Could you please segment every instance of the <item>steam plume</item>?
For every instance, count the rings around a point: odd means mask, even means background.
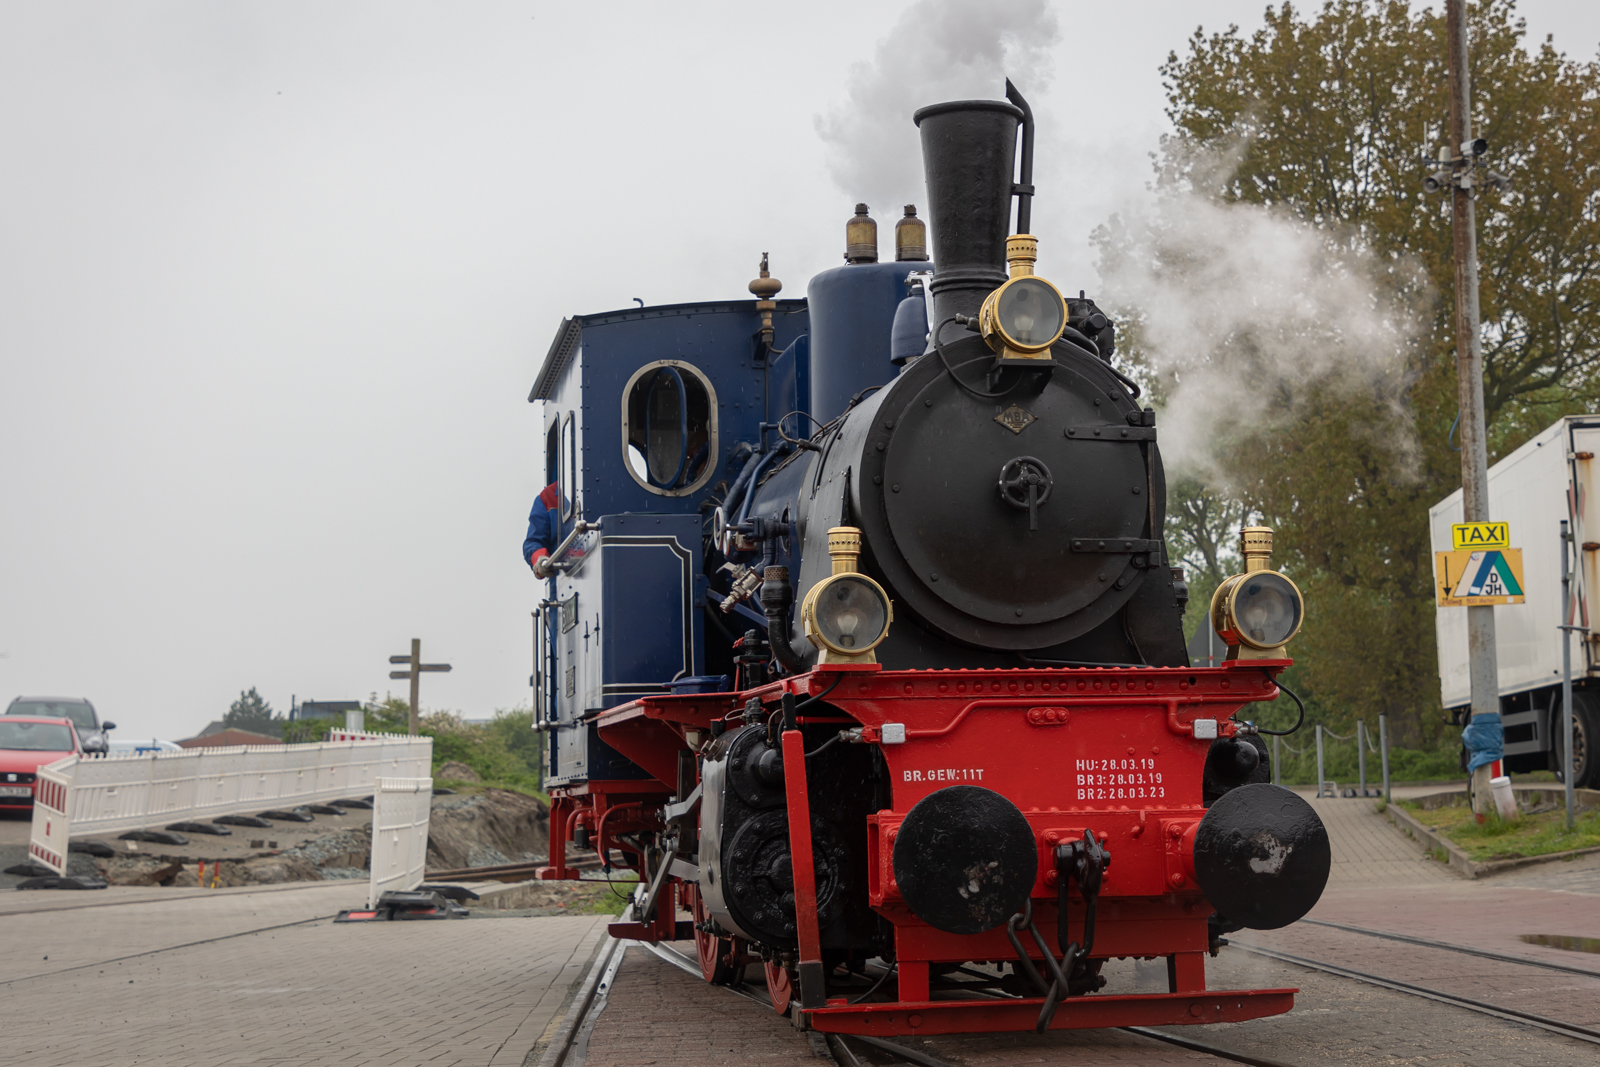
[[[1425,273],[1412,261],[1379,257],[1354,233],[1310,224],[1280,209],[1214,200],[1202,191],[1219,187],[1232,169],[1229,158],[1173,158],[1155,192],[1096,231],[1105,301],[1134,328],[1136,350],[1167,402],[1162,428],[1163,456],[1170,467],[1228,488],[1216,448],[1244,431],[1257,432],[1288,424],[1312,403],[1328,398],[1362,398],[1402,470],[1412,469],[1417,449],[1405,393],[1411,383],[1421,323],[1415,304],[1429,295]]]
[[[878,43],[872,61],[855,64],[849,73],[847,101],[816,119],[816,129],[828,148],[830,169],[836,183],[850,198],[863,200],[877,208],[880,221],[899,205],[924,200],[921,149],[911,117],[916,109],[931,103],[968,98],[1004,98],[1004,78],[1011,77],[1025,92],[1042,91],[1050,79],[1049,52],[1060,38],[1056,16],[1044,0],[919,0],[905,11],[888,36]]]

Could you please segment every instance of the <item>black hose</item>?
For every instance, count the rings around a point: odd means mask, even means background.
[[[830,738],[814,749],[805,753],[805,758],[809,759],[819,754],[834,744],[840,741],[843,735],[840,733]]]
[[[944,327],[957,320],[957,316],[951,316],[940,322],[933,332],[932,337],[936,352],[950,377],[962,390],[979,399],[994,399],[1007,395],[1015,386],[998,392],[990,393],[979,390],[959,378],[950,362],[945,350],[940,336]]]
[[[805,652],[792,641],[790,614],[792,606],[792,588],[789,583],[787,566],[771,566],[764,569],[761,601],[768,625],[768,642],[774,657],[787,673],[799,673],[804,668]]]
[[[1090,338],[1073,327],[1067,325],[1063,330],[1062,337],[1098,358],[1104,359],[1097,344]]]
[[[1299,697],[1279,680],[1274,679],[1268,668],[1263,668],[1263,674],[1283,692],[1289,695],[1295,702],[1299,710],[1299,716],[1294,726],[1287,730],[1279,731],[1257,727],[1258,733],[1271,736],[1287,736],[1297,731],[1303,724],[1305,716],[1305,708]]]
[[[877,992],[887,978],[896,971],[898,964],[896,963],[889,966],[873,985],[864,993],[848,1002],[852,1004],[859,1004]]]
[[[840,683],[844,676],[842,672],[836,675],[834,680],[822,693],[814,695],[799,703],[796,707],[796,712],[812,704],[820,701],[829,695]]]

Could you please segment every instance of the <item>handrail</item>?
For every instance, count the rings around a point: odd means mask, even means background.
[[[547,566],[554,570],[562,565],[562,558],[579,536],[588,532],[601,530],[602,524],[597,521],[592,523],[586,522],[580,518],[575,523],[573,529],[549,556],[547,560]]]
[[[1203,693],[1179,697],[1132,694],[1114,694],[1096,695],[1092,700],[1074,695],[1070,702],[1080,704],[1165,705],[1169,728],[1176,733],[1188,733],[1193,730],[1177,720],[1181,707],[1231,703],[1243,704],[1261,701],[1253,699],[1240,699],[1239,695]],[[906,739],[928,739],[946,736],[955,730],[972,712],[981,708],[1016,709],[1050,705],[1064,701],[1052,701],[1047,694],[1036,697],[1005,697],[981,698],[970,701],[945,725],[937,728],[907,729]],[[840,703],[847,703],[851,698],[842,698]]]

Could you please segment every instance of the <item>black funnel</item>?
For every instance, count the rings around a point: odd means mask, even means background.
[[[936,104],[918,110],[913,117],[921,132],[935,273],[930,286],[934,301],[934,326],[957,313],[976,316],[985,297],[1007,279],[1004,244],[1009,233],[1017,130],[1024,113],[1008,102],[993,100],[969,100]]]

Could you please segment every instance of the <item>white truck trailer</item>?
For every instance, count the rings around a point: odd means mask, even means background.
[[[1549,769],[1561,775],[1562,614],[1560,521],[1567,520],[1574,536],[1571,555],[1573,600],[1570,640],[1574,719],[1572,762],[1576,787],[1600,787],[1600,620],[1591,619],[1591,605],[1600,604],[1600,515],[1586,522],[1586,506],[1592,499],[1600,508],[1600,416],[1566,416],[1488,469],[1490,520],[1509,523],[1510,545],[1522,550],[1525,602],[1494,607],[1506,771],[1515,773]],[[1456,724],[1464,724],[1470,711],[1466,607],[1442,606],[1436,608],[1436,633],[1442,702]],[[1462,492],[1458,490],[1430,509],[1436,603],[1441,586],[1460,577],[1440,573],[1437,553],[1452,550],[1452,525],[1463,522]]]

